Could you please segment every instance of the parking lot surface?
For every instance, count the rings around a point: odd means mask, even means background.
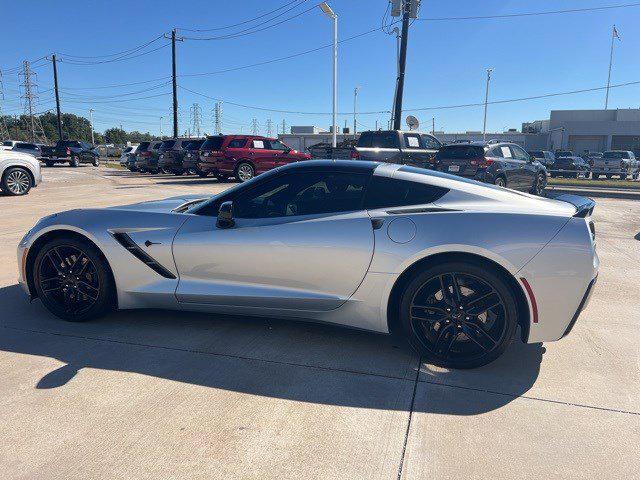
[[[523,345],[517,342],[498,361],[477,370],[448,371],[422,363],[403,343],[384,336],[319,325],[175,312],[147,311],[117,312],[92,323],[68,324],[53,317],[36,301],[30,304],[17,285],[16,246],[23,234],[42,216],[61,210],[131,203],[188,193],[216,192],[229,187],[209,178],[139,175],[103,167],[43,168],[44,183],[25,197],[0,197],[0,462],[3,478],[45,479],[128,478],[335,478],[339,479],[556,478],[637,478],[640,464],[640,201],[600,198],[594,215],[601,269],[592,301],[567,339],[546,345]]]

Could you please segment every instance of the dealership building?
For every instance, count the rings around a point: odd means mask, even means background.
[[[513,142],[521,145],[527,150],[571,150],[578,154],[585,152],[602,152],[606,150],[630,150],[640,154],[640,109],[618,109],[614,110],[552,110],[548,119],[524,123],[520,132],[514,130],[498,133],[486,132],[486,139]],[[316,127],[292,127],[292,133],[278,136],[292,147],[304,151],[310,146],[318,143],[331,141],[331,133]],[[465,141],[481,141],[484,135],[478,131],[471,131],[459,133],[435,132],[435,137],[446,143]],[[338,141],[353,138],[353,134],[338,134]]]

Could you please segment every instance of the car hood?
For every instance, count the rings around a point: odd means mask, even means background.
[[[12,150],[0,150],[0,159],[12,159],[23,160],[32,163],[35,161],[35,156],[31,154],[25,153],[20,152]]]
[[[204,201],[210,199],[213,195],[208,195],[185,195],[167,198],[161,200],[149,201],[120,206],[108,207],[106,209],[115,210],[127,210],[151,212],[170,212],[180,207],[200,201]]]

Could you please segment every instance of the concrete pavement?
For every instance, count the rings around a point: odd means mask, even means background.
[[[337,478],[352,479],[387,478],[634,478],[640,466],[640,305],[640,203],[631,200],[599,199],[595,217],[602,268],[594,296],[570,336],[557,343],[534,345],[515,343],[501,359],[479,370],[449,372],[423,363],[403,343],[388,337],[325,326],[266,320],[159,311],[118,312],[100,320],[83,324],[64,323],[49,315],[37,301],[30,305],[16,284],[15,246],[24,232],[42,215],[69,208],[112,205],[189,193],[218,191],[229,186],[209,179],[142,175],[94,167],[44,169],[45,182],[25,198],[0,197],[0,433],[0,460],[4,478]]]

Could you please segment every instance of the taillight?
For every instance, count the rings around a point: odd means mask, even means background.
[[[483,157],[477,161],[477,164],[479,168],[486,168],[491,165],[494,161],[494,160],[489,158]]]
[[[353,159],[359,159],[360,157],[360,155],[358,151],[356,150],[352,150],[350,154],[350,158]]]

